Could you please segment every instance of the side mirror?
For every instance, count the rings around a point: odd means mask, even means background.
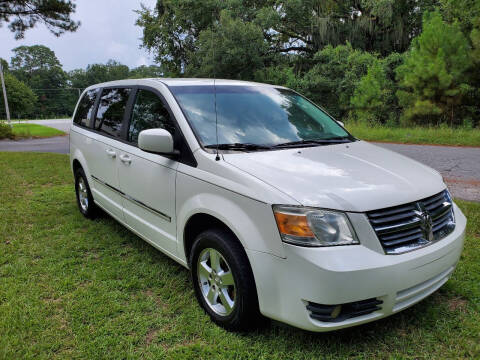
[[[338,121],[336,121],[340,126],[345,127],[345,124],[341,121],[336,120]]]
[[[149,152],[163,154],[176,154],[174,148],[172,135],[166,129],[150,129],[144,130],[139,133],[138,142],[139,149]]]

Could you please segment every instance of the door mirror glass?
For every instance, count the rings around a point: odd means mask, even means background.
[[[340,126],[345,127],[344,123],[341,121],[336,120],[338,121],[336,121]]]
[[[150,129],[144,130],[139,133],[138,142],[138,147],[143,150],[147,152],[157,153],[162,154],[173,154],[175,153],[174,149],[173,138],[171,134],[167,130],[163,129]]]

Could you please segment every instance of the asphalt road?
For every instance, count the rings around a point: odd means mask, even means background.
[[[13,141],[9,140],[0,140],[0,151],[23,152],[49,152],[65,154],[69,153],[69,136],[61,136],[59,137],[55,137],[43,139],[26,139]]]
[[[439,146],[419,145],[408,145],[384,143],[375,143],[377,145],[402,154],[425,164],[439,171],[444,177],[454,197],[456,197],[467,200],[480,201],[480,148],[466,147]],[[5,140],[0,141],[0,151],[18,151],[51,152],[69,154],[69,140],[67,136],[44,139],[31,139],[15,141]],[[70,118],[61,120],[34,120],[28,122],[39,123],[43,125],[54,127],[65,132],[69,131]]]
[[[446,181],[453,196],[459,198],[467,200],[480,201],[480,148],[470,147],[437,146],[421,145],[409,145],[382,143],[375,143],[377,145],[402,154],[408,157],[412,158],[433,168],[440,172]]]

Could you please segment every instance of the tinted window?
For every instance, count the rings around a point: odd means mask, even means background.
[[[216,144],[215,99],[214,92],[216,88],[216,109],[218,120],[218,143],[249,143],[270,145],[305,140],[319,140],[336,139],[351,136],[326,113],[309,101],[291,90],[262,86],[239,86],[217,85],[215,89],[213,86],[171,86],[170,89],[175,96],[194,130],[204,145]]]
[[[131,121],[128,132],[128,141],[135,143],[137,143],[139,133],[143,130],[154,128],[161,128],[170,132],[173,137],[175,130],[175,126],[166,108],[160,98],[152,92],[145,90],[139,90],[137,93],[136,100],[133,108]]]
[[[77,124],[83,126],[87,126],[93,110],[94,108],[97,93],[97,89],[91,90],[86,92],[83,97],[79,104],[73,121]]]
[[[131,89],[123,88],[116,89],[103,89],[97,112],[95,123],[95,129],[114,137],[120,137],[122,128],[122,123],[126,106]]]

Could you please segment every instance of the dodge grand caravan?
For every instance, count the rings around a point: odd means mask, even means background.
[[[76,108],[70,132],[70,154],[79,211],[85,216],[92,219],[100,208],[140,237],[191,271],[195,293],[200,304],[213,321],[230,330],[250,328],[266,317],[312,331],[328,331],[365,323],[394,314],[418,302],[441,287],[452,275],[463,248],[466,219],[451,197],[439,173],[415,161],[357,139],[322,109],[297,93],[284,87],[237,81],[200,79],[146,79],[109,82],[89,87],[83,93]]]

